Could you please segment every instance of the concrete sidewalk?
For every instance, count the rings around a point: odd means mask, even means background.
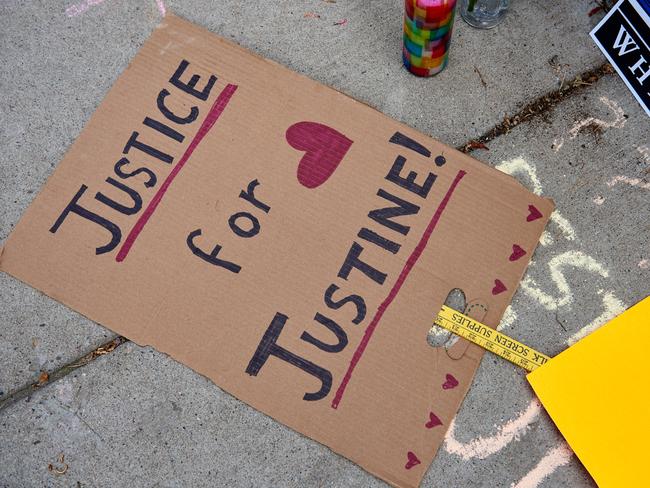
[[[492,31],[477,31],[457,19],[449,68],[431,80],[413,78],[400,65],[402,5],[396,1],[361,2],[283,1],[261,2],[253,13],[237,1],[164,1],[164,7],[248,48],[340,90],[448,144],[461,147],[483,135],[489,150],[475,149],[472,155],[518,178],[530,189],[555,199],[557,210],[502,326],[515,337],[551,355],[647,295],[650,272],[650,122],[617,75],[612,74],[587,34],[599,17],[589,18],[592,2],[575,0],[549,3],[515,0],[504,23]],[[227,395],[209,381],[154,350],[114,339],[115,335],[6,275],[0,276],[0,322],[0,487],[74,486],[386,486],[356,466]],[[0,237],[4,240],[110,87],[160,19],[160,1],[72,1],[24,2],[8,1],[0,5],[0,110],[3,115],[0,190]],[[535,402],[521,370],[487,355],[452,429],[422,486],[503,487],[595,486],[577,460],[567,454],[556,428]],[[40,376],[45,385],[33,389]]]

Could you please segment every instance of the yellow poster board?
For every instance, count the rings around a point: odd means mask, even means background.
[[[600,488],[650,486],[650,470],[648,466],[648,442],[650,438],[650,297],[648,297],[528,375],[528,380],[547,411],[579,458]]]

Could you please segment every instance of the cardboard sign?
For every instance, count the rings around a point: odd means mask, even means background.
[[[526,190],[516,180],[384,116],[369,107],[247,51],[177,17],[167,16],[114,86],[6,242],[0,262],[1,269],[137,343],[151,345],[206,376],[238,398],[333,449],[395,486],[417,487],[471,383],[483,351],[461,340],[450,351],[427,344],[427,332],[451,289],[461,288],[485,324],[496,326],[511,299],[553,208],[553,203]]]
[[[650,115],[650,17],[647,11],[635,0],[620,0],[607,14],[591,32],[591,36],[621,77],[648,115]],[[650,8],[649,3],[644,1],[646,9]]]

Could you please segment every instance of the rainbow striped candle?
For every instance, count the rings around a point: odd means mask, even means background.
[[[443,70],[447,64],[453,23],[455,12],[456,0],[404,0],[405,6],[403,44],[403,61],[406,68],[412,73],[418,76],[432,76]]]

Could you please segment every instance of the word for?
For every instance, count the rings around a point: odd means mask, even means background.
[[[200,228],[191,232],[188,236],[186,241],[188,246],[194,255],[213,265],[221,267],[235,273],[241,272],[241,266],[231,261],[220,259],[217,256],[223,247],[219,245],[215,245],[211,252],[207,253],[199,248],[195,243],[194,239],[203,233]],[[259,233],[261,226],[258,218],[250,212],[242,211],[230,216],[228,223],[231,230],[240,237],[245,238],[250,238],[255,236]],[[269,213],[271,207],[256,198],[254,191],[259,184],[259,180],[255,179],[248,184],[247,189],[240,192],[239,197],[265,213]]]

